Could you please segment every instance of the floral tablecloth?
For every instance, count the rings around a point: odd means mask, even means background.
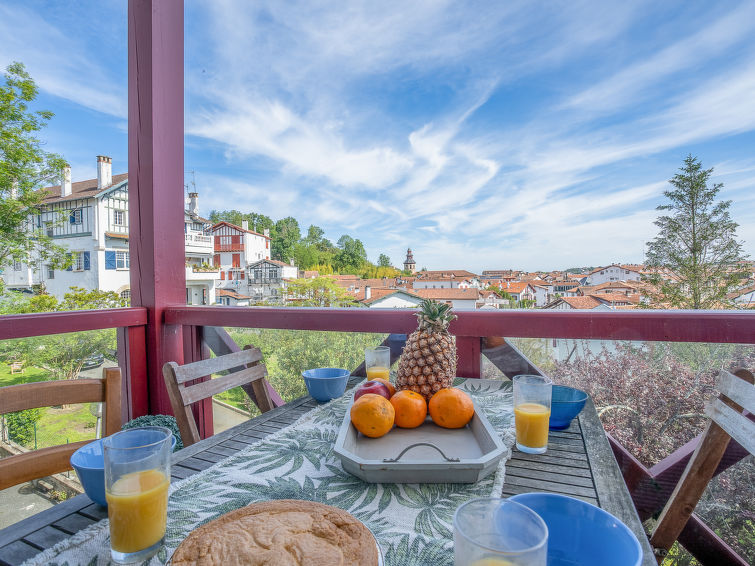
[[[347,510],[367,525],[377,538],[387,565],[407,566],[424,564],[453,565],[452,520],[455,509],[465,500],[499,494],[504,483],[505,463],[510,456],[514,437],[511,383],[491,380],[457,380],[457,386],[471,394],[501,437],[508,450],[495,473],[474,484],[369,484],[345,472],[332,449],[352,395],[348,392],[340,398],[310,411],[290,426],[191,477],[173,484],[169,501],[166,546],[149,564],[165,564],[181,541],[195,528],[227,512],[256,501],[272,499],[303,499],[321,502]],[[25,566],[46,564],[95,566],[110,563],[108,522],[104,519],[26,562]]]

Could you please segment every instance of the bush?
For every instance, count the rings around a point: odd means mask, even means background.
[[[6,414],[5,419],[8,431],[9,438],[18,444],[25,445],[30,443],[34,438],[35,425],[40,419],[42,415],[42,410],[38,408],[30,409]]]
[[[173,416],[167,415],[147,415],[138,417],[128,422],[122,426],[122,430],[141,427],[152,426],[158,426],[168,428],[173,434],[177,440],[175,451],[179,450],[183,448],[183,444],[176,420]]]

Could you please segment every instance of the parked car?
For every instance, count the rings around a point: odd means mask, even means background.
[[[96,368],[102,365],[104,361],[104,355],[100,353],[96,353],[86,358],[85,359],[81,368],[83,370]]]

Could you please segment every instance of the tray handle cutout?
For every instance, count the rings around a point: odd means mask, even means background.
[[[438,451],[445,461],[450,462],[460,462],[460,458],[451,458],[447,457],[441,449],[432,443],[422,442],[408,445],[400,452],[396,458],[384,458],[383,461],[385,463],[394,463],[399,461],[403,455],[411,449],[421,446],[426,446],[434,449]]]

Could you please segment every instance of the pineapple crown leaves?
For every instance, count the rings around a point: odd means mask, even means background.
[[[430,299],[424,299],[420,305],[420,310],[416,314],[418,321],[418,329],[425,330],[430,332],[448,334],[448,326],[458,316],[453,313],[450,305],[443,303],[439,303]]]

